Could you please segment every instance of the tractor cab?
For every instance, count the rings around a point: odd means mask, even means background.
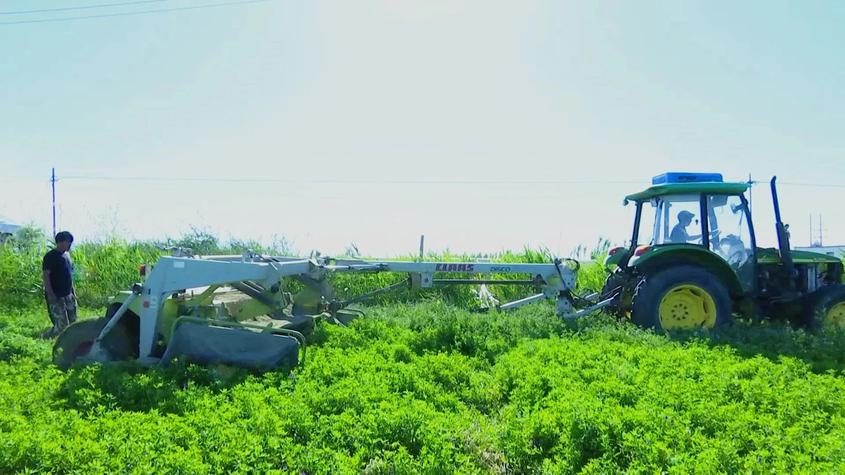
[[[744,194],[748,187],[747,183],[725,183],[721,174],[667,173],[653,178],[651,187],[641,192],[626,196],[626,202],[636,203],[634,228],[630,249],[615,248],[614,257],[619,253],[617,265],[655,267],[667,259],[686,259],[699,264],[720,269],[720,274],[733,275],[731,289],[739,292],[754,290],[756,243],[749,209]]]

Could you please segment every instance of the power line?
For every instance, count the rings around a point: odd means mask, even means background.
[[[102,181],[180,183],[267,183],[290,184],[383,185],[546,185],[635,185],[648,186],[646,182],[635,180],[568,179],[412,179],[319,179],[236,177],[200,177],[180,176],[176,177],[148,176],[71,175],[57,177],[56,181]],[[778,182],[778,185],[805,187],[845,189],[845,184],[812,183],[802,182]],[[0,177],[0,182],[33,182],[48,183],[49,179],[41,179],[17,177]],[[753,185],[769,183],[755,180],[744,182]]]
[[[529,185],[540,184],[642,184],[638,181],[588,180],[488,180],[472,179],[417,179],[413,180],[399,179],[299,179],[273,178],[221,177],[162,177],[140,176],[131,177],[127,176],[94,176],[73,175],[60,178],[62,180],[97,181],[132,181],[155,182],[212,182],[235,183],[260,183],[315,184],[421,184],[430,185],[453,184],[498,185],[521,184]]]
[[[130,176],[79,175],[60,177],[64,180],[112,181],[178,182],[271,183],[288,183],[293,184],[300,183],[323,184],[470,184],[492,185],[507,184],[607,184],[622,184],[645,185],[643,181],[631,180],[570,179],[488,179],[382,179],[301,179],[279,178],[225,177],[185,177]],[[806,183],[800,182],[778,182],[778,185],[826,188],[845,188],[845,184]],[[758,181],[747,181],[753,185],[765,183]]]
[[[639,185],[643,182],[630,180],[547,180],[511,180],[449,179],[305,179],[267,178],[232,177],[172,177],[132,176],[73,175],[69,176],[57,176],[55,181],[103,181],[136,182],[187,183],[270,183],[293,184],[342,184],[350,185],[365,184],[434,185],[460,185],[464,184],[485,185],[512,185],[563,184],[605,185],[627,184]],[[0,177],[0,182],[30,182],[49,183],[50,179]]]
[[[39,19],[1,22],[0,25],[9,25],[60,22],[82,20],[89,19],[144,15],[149,14],[203,9],[210,8],[268,2],[274,0],[238,0],[236,1],[229,1],[190,6],[142,10],[127,12],[122,12],[106,14],[99,14],[69,17],[59,17]]]
[[[782,182],[778,181],[777,185],[805,187],[824,188],[845,188],[845,184],[833,184],[817,183],[795,182]],[[752,185],[763,184],[767,184],[770,182],[758,181],[748,181],[748,183]]]
[[[30,178],[26,178],[4,177],[0,177],[0,182],[24,183],[49,183],[50,179]]]
[[[31,10],[11,11],[0,11],[0,15],[13,15],[26,14],[68,11],[102,8],[125,6],[143,4],[163,2],[168,0],[136,0],[134,1],[130,1],[115,3],[109,3],[75,6]]]
[[[837,184],[827,184],[809,183],[787,182],[778,182],[778,185],[796,186],[805,187],[828,188],[845,188],[845,185]]]

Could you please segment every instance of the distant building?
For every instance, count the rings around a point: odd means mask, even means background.
[[[838,245],[830,246],[826,245],[822,246],[814,245],[816,246],[804,247],[794,247],[795,250],[803,251],[816,252],[814,253],[824,254],[841,258],[845,257],[845,245]]]

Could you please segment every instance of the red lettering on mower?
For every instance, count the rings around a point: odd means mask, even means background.
[[[474,264],[461,264],[451,263],[449,264],[436,264],[435,272],[474,272]]]

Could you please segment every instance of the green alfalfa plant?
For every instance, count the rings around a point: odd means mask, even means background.
[[[843,334],[813,335],[786,329],[776,338],[757,328],[735,328],[714,342],[699,338],[680,341],[607,319],[590,319],[576,330],[566,326],[549,307],[529,306],[510,313],[474,314],[439,302],[376,307],[347,326],[319,325],[326,337],[310,346],[308,362],[291,373],[273,372],[222,381],[212,368],[188,365],[166,369],[116,365],[75,368],[64,374],[49,365],[49,342],[37,340],[30,330],[45,319],[42,309],[0,315],[0,393],[0,473],[124,473],[451,473],[784,472],[839,473],[845,456],[841,442],[845,429],[845,383],[841,351]],[[830,360],[817,368],[815,359]]]

